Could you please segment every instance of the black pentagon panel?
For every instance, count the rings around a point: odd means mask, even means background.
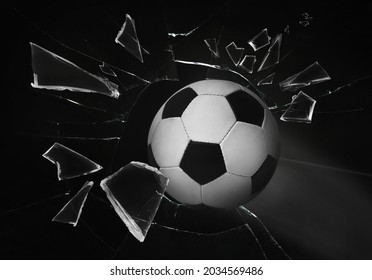
[[[200,142],[190,141],[187,147],[183,157],[181,161],[180,166],[186,174],[187,174],[194,180],[198,183],[202,185],[208,183],[222,175],[226,172],[226,168],[221,150],[219,144],[206,143]]]
[[[277,162],[275,158],[270,155],[269,154],[259,169],[252,177],[252,194],[254,194],[260,192],[267,184],[270,180],[276,168]]]
[[[234,113],[237,120],[238,121],[244,122],[260,126],[263,124],[264,116],[265,111],[263,106],[253,97],[245,91],[240,90],[230,94],[226,98],[230,105]]]
[[[162,116],[163,119],[175,117],[181,117],[182,114],[187,107],[194,98],[197,97],[197,93],[191,88],[187,87],[178,92],[169,99],[166,103],[163,111]]]
[[[148,145],[148,150],[147,148],[148,154],[149,164],[154,167],[159,168],[159,166],[156,161],[154,157],[151,145],[152,144]]]

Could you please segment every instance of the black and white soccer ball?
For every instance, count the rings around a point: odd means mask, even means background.
[[[151,125],[148,136],[148,147],[150,163],[158,168],[170,180],[166,191],[172,197],[179,202],[190,205],[205,205],[218,208],[232,208],[246,203],[266,186],[275,171],[280,149],[278,128],[276,122],[267,106],[252,92],[236,83],[222,80],[203,80],[191,84],[181,89],[171,96],[158,111]]]

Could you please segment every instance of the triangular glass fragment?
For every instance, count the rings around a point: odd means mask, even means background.
[[[216,38],[211,38],[209,39],[205,39],[204,41],[208,48],[214,58],[218,58],[219,56],[218,44]]]
[[[314,109],[316,102],[314,99],[304,93],[304,92],[300,91],[297,95],[292,96],[292,101],[288,108],[282,115],[280,119],[283,121],[290,122],[298,122],[311,123]]]
[[[63,90],[67,90],[81,92],[91,92],[103,94],[111,97],[118,98],[120,94],[118,91],[118,86],[107,79],[98,76],[90,73],[64,58],[33,43],[30,43],[31,47],[33,78],[33,83],[31,83],[32,87],[36,88],[56,90],[62,91]]]
[[[99,65],[100,68],[102,72],[108,75],[115,77],[117,77],[116,73],[115,73],[104,61],[102,65]]]
[[[142,48],[139,42],[135,26],[135,21],[129,16],[131,15],[126,14],[126,18],[124,24],[123,24],[121,29],[118,33],[115,39],[115,42],[121,45],[130,53],[138,59],[143,63]]]
[[[123,167],[113,174],[101,181],[100,186],[105,191],[108,198],[116,212],[132,234],[141,242],[143,242],[156,214],[168,183],[168,179],[161,174],[157,169],[141,162],[131,162]]]
[[[71,178],[78,177],[92,173],[102,169],[102,167],[96,163],[82,155],[71,149],[66,147],[61,144],[56,142],[43,154],[43,157],[47,159],[53,163],[57,166],[57,175],[59,180],[69,179]]]
[[[273,82],[275,74],[275,72],[272,73],[264,78],[262,80],[258,81],[257,86],[267,85],[271,85]]]
[[[254,51],[256,51],[270,44],[271,37],[268,34],[267,28],[264,29],[254,37],[248,41],[248,44],[252,47]]]
[[[280,55],[280,50],[282,39],[282,33],[278,34],[277,35],[272,42],[266,54],[265,55],[259,68],[258,71],[269,68],[278,63],[279,63]]]
[[[53,221],[69,224],[76,226],[78,222],[83,208],[88,195],[94,183],[91,181],[87,181],[82,187],[76,195],[70,199],[67,203],[52,220]]]
[[[238,66],[246,71],[246,72],[251,73],[253,72],[254,65],[256,61],[256,56],[254,55],[245,55],[241,62],[240,62]]]
[[[279,83],[280,89],[283,91],[289,90],[290,91],[295,91],[303,87],[320,83],[331,79],[327,72],[324,69],[317,61],[303,70],[291,76],[284,80]]]
[[[232,42],[225,47],[225,48],[230,58],[236,67],[239,63],[242,57],[244,52],[244,48],[238,48],[234,42]]]

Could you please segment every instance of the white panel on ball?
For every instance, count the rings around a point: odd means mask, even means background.
[[[177,167],[171,168],[161,168],[159,169],[163,175],[169,179],[169,183],[167,187],[166,192],[175,199],[182,203],[193,205],[197,205],[201,204],[201,186],[189,177],[181,168]]]
[[[241,89],[241,87],[236,83],[224,80],[216,80],[210,79],[212,80],[204,80],[190,84],[186,87],[190,87],[199,95],[212,95],[227,96],[227,95],[232,93],[233,92]]]
[[[280,151],[280,140],[279,131],[275,118],[273,117],[271,112],[267,109],[265,111],[265,116],[264,121],[262,126],[263,130],[267,143],[268,153],[275,158],[278,159]]]
[[[165,105],[163,105],[159,110],[155,116],[150,127],[150,128],[148,136],[147,144],[149,145],[151,143],[151,139],[154,132],[157,126],[162,119],[162,116]]]
[[[159,123],[154,132],[151,142],[151,146],[153,154],[157,164],[161,167],[174,167],[179,166],[184,152],[189,142],[189,139],[183,126],[182,122],[180,118],[167,118],[169,119],[164,119]]]
[[[201,95],[203,96],[197,96],[189,105],[184,112],[181,117],[188,135],[191,140],[201,142],[220,143],[230,129],[236,121],[235,116],[229,104],[225,98],[221,96]]]
[[[226,137],[221,143],[221,147],[224,158],[227,171],[242,176],[253,176],[260,167],[268,155],[266,140],[262,128],[257,126],[242,122],[236,122],[234,126]]]
[[[232,208],[236,207],[245,203],[249,200],[251,193],[251,187],[252,183],[250,177],[240,176],[228,173],[226,173],[221,176],[213,181],[207,184],[202,186],[202,196],[203,204],[213,207],[224,208]]]

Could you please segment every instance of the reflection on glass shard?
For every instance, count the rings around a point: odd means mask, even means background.
[[[182,37],[186,37],[190,35],[199,28],[198,25],[197,27],[188,32],[180,33],[168,33],[168,36],[175,38],[179,36]]]
[[[249,73],[251,73],[253,72],[253,68],[256,61],[256,56],[254,55],[245,55],[241,62],[240,62],[238,66],[243,69]]]
[[[239,63],[243,55],[244,49],[245,48],[238,48],[234,42],[232,42],[224,48],[226,49],[226,50],[230,58],[236,67]]]
[[[296,91],[298,89],[303,87],[320,83],[331,79],[327,72],[324,69],[318,62],[315,62],[303,70],[295,74],[280,82],[279,85],[282,91],[288,90],[292,91]]]
[[[66,90],[82,92],[91,92],[103,94],[111,97],[118,98],[120,94],[118,91],[118,86],[107,79],[97,76],[86,71],[69,61],[37,45],[33,43],[30,43],[32,56],[33,80],[32,87],[36,88],[58,90]]]
[[[91,181],[87,181],[82,187],[77,194],[68,201],[68,202],[59,212],[52,220],[53,221],[69,224],[76,226],[78,222],[83,208],[88,195],[94,183]]]
[[[285,33],[288,34],[289,34],[289,26],[288,24],[284,30]]]
[[[279,63],[280,54],[280,50],[282,39],[282,34],[280,33],[276,35],[263,59],[258,71],[271,67],[276,64]]]
[[[316,102],[314,99],[304,93],[304,92],[300,91],[297,95],[292,96],[292,101],[289,106],[287,110],[283,113],[280,119],[283,121],[290,122],[298,122],[311,123],[314,109]]]
[[[139,42],[135,26],[135,21],[129,16],[131,15],[126,14],[126,18],[124,24],[123,24],[121,29],[118,33],[115,39],[115,42],[121,45],[130,53],[138,59],[143,63],[142,48]]]
[[[271,85],[273,83],[274,75],[275,77],[275,72],[273,72],[273,73],[267,76],[261,80],[257,83],[257,86],[267,85]]]
[[[85,175],[95,172],[103,168],[96,163],[82,155],[71,149],[57,142],[56,141],[42,156],[57,166],[57,175],[59,180],[68,179]]]
[[[116,73],[115,73],[104,61],[102,65],[99,65],[100,68],[102,72],[108,75],[115,77],[117,77]]]
[[[204,41],[211,53],[214,58],[218,58],[219,56],[218,44],[216,38],[211,38],[209,39],[205,39]]]
[[[161,174],[157,169],[141,162],[131,162],[123,167],[113,174],[101,181],[101,188],[105,191],[108,198],[116,212],[128,228],[131,233],[142,243],[145,238],[158,209],[168,183],[168,179]]]
[[[299,25],[300,24],[305,27],[309,25],[310,24],[309,21],[299,21]]]
[[[268,35],[267,28],[264,29],[254,37],[248,41],[248,44],[256,51],[270,44],[271,37],[269,36]]]

